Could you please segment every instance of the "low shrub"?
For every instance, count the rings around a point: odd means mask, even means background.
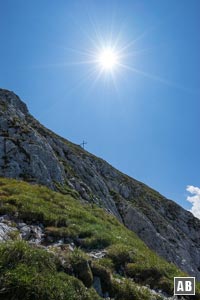
[[[93,276],[89,263],[89,259],[86,254],[82,251],[80,249],[76,248],[69,256],[69,261],[76,277],[80,279],[84,284],[87,287],[91,287],[93,282]]]
[[[60,227],[50,226],[45,228],[45,232],[46,236],[49,236],[54,237],[59,239],[60,238],[76,238],[78,235],[78,229],[74,226],[64,227]]]
[[[172,294],[173,290],[173,282],[167,276],[166,270],[161,269],[163,268],[154,267],[150,267],[142,265],[138,265],[133,263],[129,263],[126,267],[126,275],[134,279],[134,281],[141,284],[148,285],[152,288],[155,289],[160,289],[168,293],[168,294]]]
[[[128,279],[122,280],[118,280],[114,279],[112,283],[112,294],[111,294],[115,299],[116,300],[147,300],[152,299],[151,295],[150,295],[149,291],[142,288],[133,283],[132,281]]]
[[[101,282],[101,286],[103,293],[109,292],[110,294],[112,290],[112,275],[111,273],[106,267],[102,266],[95,262],[93,262],[91,268],[93,275],[94,276],[99,277]]]
[[[103,249],[107,247],[111,244],[111,241],[109,236],[106,236],[106,234],[102,234],[102,236],[100,236],[99,233],[96,237],[95,235],[90,238],[85,238],[82,242],[81,244],[83,248],[90,249]]]
[[[107,257],[110,258],[115,266],[116,270],[117,270],[122,267],[125,267],[126,264],[135,261],[135,254],[133,248],[129,246],[127,246],[123,244],[116,244],[114,245],[113,245],[108,248]]]
[[[59,271],[59,262],[54,254],[49,253],[45,250],[32,247],[25,242],[21,241],[16,241],[3,244],[0,244],[0,299],[3,300],[48,300],[99,300],[100,298],[94,290],[86,289],[82,282],[75,278],[66,274],[66,273]]]

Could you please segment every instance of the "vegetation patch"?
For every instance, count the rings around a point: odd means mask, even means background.
[[[143,289],[140,285],[148,285],[152,288],[162,290],[172,295],[173,277],[188,276],[172,264],[168,263],[153,252],[140,240],[136,234],[125,227],[113,216],[91,203],[83,204],[70,193],[65,195],[52,191],[45,187],[37,185],[31,185],[22,181],[0,178],[0,215],[7,214],[15,221],[19,220],[28,224],[43,224],[45,236],[44,246],[48,245],[48,237],[52,237],[53,241],[62,239],[64,244],[60,247],[52,247],[49,253],[47,250],[38,248],[18,240],[18,235],[13,233],[11,237],[14,241],[0,244],[0,299],[9,300],[35,300],[52,300],[56,299],[63,300],[80,300],[101,299],[92,288],[94,277],[99,277],[102,290],[117,300],[142,299],[152,299],[147,289]],[[92,259],[86,254],[92,251],[106,250],[104,258],[98,259]],[[75,244],[75,250],[70,252],[67,246],[70,242]],[[200,287],[197,283],[197,293]]]
[[[140,287],[133,282],[129,279],[122,280],[118,279],[119,280],[113,280],[112,287],[112,297],[115,297],[116,300],[142,300],[148,300],[152,299],[152,296],[148,290]]]
[[[111,259],[116,269],[117,270],[122,267],[125,267],[126,264],[132,262],[136,261],[136,255],[133,248],[131,246],[122,244],[114,244],[108,248],[108,252],[107,256]]]
[[[38,299],[43,300],[86,300],[101,299],[94,290],[90,289],[87,290],[81,281],[60,271],[60,265],[55,255],[49,253],[45,250],[32,247],[23,241],[17,241],[13,242],[0,244],[0,299],[9,300],[34,300]]]

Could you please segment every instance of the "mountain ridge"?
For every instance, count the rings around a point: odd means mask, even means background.
[[[175,263],[179,268],[200,280],[200,220],[196,219],[191,213],[185,210],[173,201],[167,199],[157,192],[146,185],[120,172],[103,160],[91,154],[80,147],[58,136],[51,130],[47,129],[31,116],[25,103],[20,100],[20,98],[8,90],[0,89],[0,176],[19,179],[34,183],[39,183],[55,190],[65,193],[71,189],[84,201],[94,203],[108,211],[114,215],[131,230],[135,232],[150,248],[169,261]]]

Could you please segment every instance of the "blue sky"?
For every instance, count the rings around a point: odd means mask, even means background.
[[[200,145],[199,133],[200,123],[200,90],[199,86],[200,72],[200,37],[199,32],[200,24],[200,1],[196,0],[128,0],[119,1],[97,0],[52,1],[0,0],[0,86],[14,91],[26,102],[32,114],[44,125],[77,144],[81,143],[84,138],[88,143],[85,149],[103,158],[120,170],[154,188],[167,197],[176,201],[188,210],[192,206],[186,199],[188,195],[186,185],[199,187]],[[97,63],[85,63],[91,58],[84,54],[91,50],[94,56],[102,43],[111,45],[118,39],[118,49],[125,47],[121,61],[126,67],[117,66],[113,72],[114,80],[111,75],[105,72],[100,77]]]

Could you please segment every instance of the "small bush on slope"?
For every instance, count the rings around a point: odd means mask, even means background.
[[[9,300],[37,300],[92,300],[96,300],[100,299],[94,291],[86,289],[83,284],[79,280],[60,271],[59,270],[59,263],[55,256],[55,255],[49,253],[45,250],[32,247],[26,242],[21,241],[4,243],[0,244],[0,299]]]

